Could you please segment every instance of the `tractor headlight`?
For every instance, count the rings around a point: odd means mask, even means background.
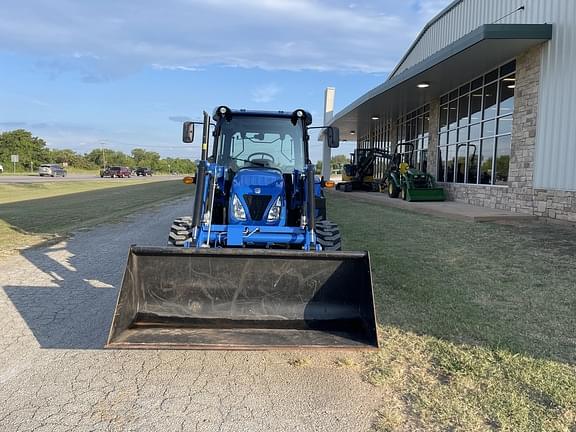
[[[279,220],[281,212],[282,204],[281,198],[279,195],[276,200],[270,209],[268,213],[267,220],[267,222],[275,222]]]
[[[246,219],[246,213],[243,206],[240,201],[237,195],[233,195],[233,201],[232,205],[233,209],[233,214],[234,218],[238,220],[245,221]]]

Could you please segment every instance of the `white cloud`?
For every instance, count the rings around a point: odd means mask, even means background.
[[[252,91],[252,101],[259,103],[267,103],[272,101],[280,92],[281,88],[275,84],[271,83],[271,84],[264,85],[257,88]]]
[[[387,8],[400,8],[392,2],[384,4],[351,3],[343,1],[313,0],[179,0],[124,2],[105,0],[94,2],[82,2],[71,0],[31,0],[4,5],[0,19],[0,51],[26,53],[42,58],[42,64],[54,71],[77,70],[86,81],[97,81],[127,74],[144,67],[174,70],[195,71],[208,65],[219,65],[272,70],[318,70],[381,73],[391,69],[422,23],[413,17],[402,18],[393,12],[387,13]],[[424,0],[419,3],[419,15],[427,14],[439,4],[445,5],[447,1]]]
[[[202,68],[177,65],[161,65],[155,63],[151,65],[153,69],[162,70],[180,71],[193,72],[202,71],[203,69]]]

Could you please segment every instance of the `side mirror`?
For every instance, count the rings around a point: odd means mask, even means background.
[[[331,126],[326,128],[326,135],[327,139],[328,147],[333,148],[338,148],[339,146],[340,139],[339,138],[339,129]]]
[[[183,137],[182,139],[184,143],[192,143],[194,139],[194,122],[188,121],[183,123]]]

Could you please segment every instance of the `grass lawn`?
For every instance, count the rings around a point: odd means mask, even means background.
[[[381,387],[383,402],[375,428],[382,431],[443,430],[576,431],[576,229],[542,224],[503,225],[460,222],[411,213],[374,204],[353,201],[331,192],[328,205],[329,217],[341,225],[345,250],[368,249],[371,255],[377,312],[381,330],[382,349],[366,357],[364,376],[370,382]]]
[[[136,211],[141,208],[186,195],[191,193],[189,186],[183,184],[180,180],[155,182],[148,180],[131,179],[118,182],[107,180],[97,181],[58,182],[23,184],[0,184],[0,256],[11,254],[17,249],[35,244],[58,235],[63,235],[75,229],[113,220]]]

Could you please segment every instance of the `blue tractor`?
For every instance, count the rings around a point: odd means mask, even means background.
[[[303,110],[297,110],[291,113],[277,112],[233,111],[226,107],[218,107],[213,117],[216,122],[214,133],[214,145],[211,157],[204,155],[198,166],[197,183],[195,202],[203,204],[195,207],[193,215],[175,220],[168,240],[176,246],[193,247],[254,247],[311,250],[341,250],[340,232],[337,225],[326,219],[326,208],[322,181],[314,172],[314,165],[310,164],[308,152],[308,133],[312,119],[310,114]],[[325,127],[330,147],[338,147],[338,129]],[[184,126],[184,142],[193,142],[194,122],[186,122]]]
[[[212,118],[205,112],[203,123],[185,122],[183,129],[183,142],[193,143],[195,125],[203,124],[201,157],[196,176],[188,182],[196,184],[192,215],[175,219],[168,238],[172,247],[132,246],[107,346],[117,348],[262,349],[296,347],[364,348],[378,345],[368,252],[342,252],[340,231],[337,225],[327,219],[323,180],[316,176],[314,166],[310,161],[308,148],[312,117],[304,110],[270,112],[237,110],[222,106],[216,109]],[[320,126],[330,147],[338,147],[338,129]],[[210,134],[213,138],[212,151],[209,155]]]

